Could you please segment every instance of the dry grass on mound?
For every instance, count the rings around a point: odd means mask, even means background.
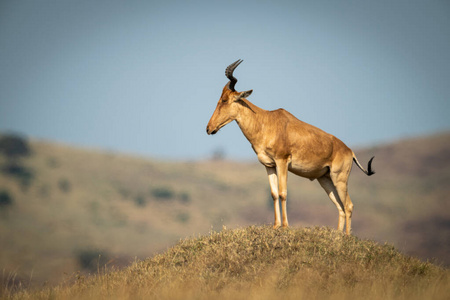
[[[268,226],[260,227],[253,226],[245,228],[211,233],[210,235],[183,240],[163,254],[135,263],[125,270],[93,275],[89,277],[78,277],[74,284],[33,292],[23,291],[9,296],[14,299],[194,299],[245,299],[267,299],[277,297],[292,299],[341,299],[350,297],[362,299],[445,299],[450,293],[450,279],[449,272],[430,263],[403,255],[390,245],[380,245],[371,241],[363,241],[353,236],[348,237],[328,228],[306,228],[275,230]]]

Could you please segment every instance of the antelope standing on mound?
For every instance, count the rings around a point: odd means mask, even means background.
[[[224,87],[219,101],[206,129],[208,135],[217,133],[223,126],[235,120],[257,155],[258,159],[266,168],[269,180],[274,206],[274,228],[288,227],[288,221],[286,208],[287,192],[287,175],[288,171],[311,180],[317,179],[339,211],[338,230],[343,231],[346,222],[346,233],[350,235],[353,205],[348,194],[348,178],[354,161],[361,170],[369,176],[375,173],[371,167],[373,156],[368,163],[368,170],[363,169],[352,150],[345,145],[342,141],[318,128],[299,120],[284,109],[269,111],[260,108],[245,99],[252,94],[252,90],[241,92],[235,90],[236,79],[233,75],[234,70],[243,60],[238,60],[227,67],[225,73],[229,81]],[[282,219],[280,214],[279,201],[281,199]]]

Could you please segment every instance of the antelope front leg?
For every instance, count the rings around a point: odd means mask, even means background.
[[[274,229],[279,228],[281,225],[281,220],[279,204],[278,182],[276,168],[265,167],[268,175],[270,187],[274,205],[274,215],[275,219],[274,224]]]
[[[279,189],[279,197],[281,201],[282,217],[282,226],[284,227],[288,227],[287,209],[286,205],[287,199],[287,181],[288,163],[286,160],[276,161]]]

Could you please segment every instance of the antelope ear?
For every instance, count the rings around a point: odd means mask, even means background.
[[[242,99],[246,98],[252,94],[253,90],[249,90],[247,91],[241,92],[237,97],[236,101]]]

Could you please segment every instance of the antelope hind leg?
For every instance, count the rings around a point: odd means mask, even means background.
[[[331,179],[328,175],[325,175],[317,179],[320,184],[327,194],[332,202],[335,204],[338,210],[339,214],[338,225],[337,229],[342,232],[343,232],[345,223],[346,216],[344,206],[341,201],[339,197],[338,193]]]

